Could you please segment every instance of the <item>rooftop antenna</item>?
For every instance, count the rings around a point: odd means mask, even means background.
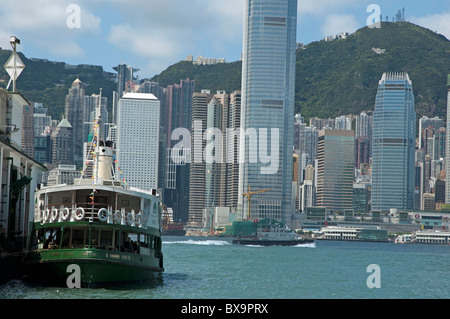
[[[8,90],[12,80],[13,86],[13,92],[17,91],[16,90],[16,80],[20,74],[23,70],[25,66],[24,64],[17,53],[16,48],[16,44],[20,44],[20,40],[16,37],[11,35],[10,39],[10,43],[13,49],[13,53],[12,54],[8,59],[4,66],[5,70],[9,73],[10,79],[6,88]]]

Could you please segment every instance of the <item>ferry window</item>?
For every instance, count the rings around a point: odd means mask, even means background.
[[[112,246],[112,231],[102,230],[101,235],[101,241],[100,245],[103,246]]]
[[[64,229],[62,241],[62,248],[68,248],[69,246],[70,238],[70,234],[71,230],[67,228],[65,229]]]
[[[84,242],[85,232],[83,229],[73,229],[72,234],[72,247],[82,247],[84,246]]]
[[[97,230],[91,230],[91,240],[90,244],[94,246],[97,246],[99,243],[98,239],[99,235],[99,231]]]
[[[57,234],[56,229],[47,229],[45,233],[45,239],[43,248],[45,249],[50,248],[54,248],[53,245],[49,245],[50,243],[55,244],[55,242]],[[58,243],[59,245],[59,242]]]
[[[119,241],[120,243],[119,231],[117,231],[119,230],[115,231],[114,249],[116,251],[120,250],[119,249]]]

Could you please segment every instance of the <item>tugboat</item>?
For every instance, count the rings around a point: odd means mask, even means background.
[[[232,244],[247,245],[274,246],[292,246],[305,244],[314,242],[314,239],[310,239],[301,237],[296,233],[284,226],[280,223],[273,220],[269,220],[268,222],[264,223],[259,222],[257,228],[256,233],[251,236],[239,236],[233,239]]]
[[[36,191],[33,229],[30,238],[30,251],[25,255],[23,263],[27,280],[48,285],[68,287],[69,276],[79,275],[80,287],[94,287],[120,283],[143,282],[156,279],[164,271],[161,236],[162,230],[162,208],[161,201],[155,190],[147,191],[126,186],[123,182],[114,178],[113,169],[113,142],[98,139],[98,128],[99,116],[94,123],[94,133],[92,142],[93,166],[93,176],[75,179],[73,185],[65,184],[45,187]]]

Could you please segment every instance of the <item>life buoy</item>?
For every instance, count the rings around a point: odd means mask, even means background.
[[[127,216],[127,221],[130,226],[133,226],[135,222],[135,216],[134,212],[130,212],[132,213],[128,213]]]
[[[144,212],[140,212],[141,214],[141,225],[145,226],[146,224],[147,226],[148,216],[150,214]]]
[[[69,218],[70,214],[70,211],[68,207],[66,207],[61,211],[60,216],[63,221],[65,221]]]
[[[417,213],[415,216],[416,219],[419,219],[420,217],[419,213],[418,215]]]
[[[50,215],[50,211],[51,210],[47,209],[43,211],[43,221],[46,222],[48,221]]]
[[[53,208],[51,211],[50,217],[50,221],[53,222],[57,220],[58,214],[58,210],[57,208]]]
[[[136,216],[135,218],[136,224],[140,226],[142,222],[142,214],[140,210],[139,212]]]
[[[97,214],[98,218],[101,222],[105,222],[107,221],[109,212],[108,211],[106,208],[101,208],[98,212]]]
[[[79,221],[83,219],[85,214],[85,212],[83,208],[82,207],[78,207],[75,211],[75,219]]]
[[[116,223],[120,223],[122,218],[122,216],[121,212],[122,211],[116,210],[114,214],[114,219]]]

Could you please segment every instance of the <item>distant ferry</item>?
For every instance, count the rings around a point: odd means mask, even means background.
[[[265,224],[259,224],[255,234],[251,236],[239,236],[233,239],[232,244],[245,245],[275,246],[292,246],[304,244],[309,243],[313,243],[315,239],[310,239],[304,238],[300,236],[296,233],[284,226],[284,227],[277,223],[271,220],[269,224],[263,225]]]
[[[75,179],[74,185],[60,185],[44,187],[36,192],[33,229],[31,233],[30,245],[31,249],[24,257],[26,279],[44,284],[60,286],[68,286],[69,275],[79,276],[80,287],[90,287],[129,282],[139,282],[153,280],[164,271],[161,236],[162,230],[162,206],[159,196],[154,192],[124,187],[120,181],[114,179],[112,174],[113,142],[98,140],[94,137],[93,143],[94,161],[94,177]]]

